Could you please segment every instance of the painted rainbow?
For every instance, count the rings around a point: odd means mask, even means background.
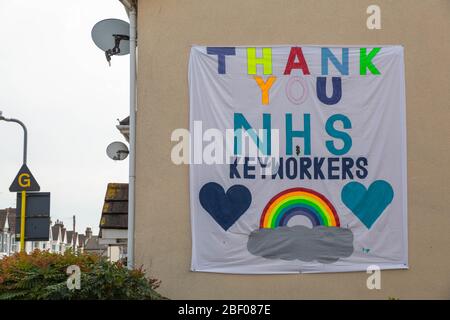
[[[265,207],[261,216],[260,224],[260,228],[276,228],[280,226],[286,226],[289,220],[293,217],[299,215],[306,216],[311,222],[313,227],[319,225],[340,227],[340,221],[335,209],[329,200],[321,194],[313,190],[301,187],[284,190],[272,198]]]

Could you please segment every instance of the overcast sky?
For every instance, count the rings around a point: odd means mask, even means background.
[[[82,232],[90,225],[97,235],[101,211],[108,182],[128,182],[128,161],[115,162],[106,157],[106,146],[113,141],[126,141],[116,128],[117,120],[128,116],[129,56],[112,57],[112,67],[107,64],[104,54],[91,41],[91,29],[96,22],[108,18],[117,18],[128,21],[124,8],[118,0],[45,0],[41,1],[19,0],[10,1],[0,0],[0,108],[4,116],[20,119],[26,124],[29,132],[28,166],[41,187],[41,191],[51,192],[51,213],[52,221],[59,219],[72,229],[72,214],[77,216],[77,231]],[[10,193],[8,189],[21,165],[23,136],[21,127],[17,124],[0,121],[1,156],[0,161],[0,208],[16,207],[16,194]]]

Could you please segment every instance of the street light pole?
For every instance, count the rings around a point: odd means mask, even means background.
[[[26,164],[27,162],[27,137],[28,135],[26,125],[25,127],[24,123],[17,119],[10,118],[6,118],[2,115],[2,111],[0,111],[0,121],[2,120],[8,122],[13,122],[17,123],[23,128],[24,134],[23,154],[23,164]]]
[[[25,223],[26,201],[26,192],[27,191],[23,190],[21,200],[22,200],[21,205],[21,221],[20,246],[20,250],[21,252],[25,252]],[[23,165],[26,165],[27,161],[27,135],[28,137],[27,129],[23,122],[17,119],[10,118],[6,118],[2,115],[2,111],[0,111],[0,121],[12,122],[17,123],[21,126],[24,132],[23,156]]]

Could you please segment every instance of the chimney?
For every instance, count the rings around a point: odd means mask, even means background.
[[[73,235],[72,244],[74,248],[76,244],[75,242],[76,242],[75,226],[76,228],[76,217],[77,216],[73,215]]]
[[[85,233],[87,239],[90,239],[92,236],[92,229],[89,227],[87,227]]]

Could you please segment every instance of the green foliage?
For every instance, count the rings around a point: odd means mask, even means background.
[[[0,299],[64,299],[68,300],[83,299],[166,299],[155,291],[159,285],[159,281],[146,278],[143,269],[129,270],[120,263],[107,262],[106,258],[91,254],[74,254],[68,250],[64,255],[36,250],[30,254],[18,253],[0,260]],[[81,274],[80,289],[68,289],[67,284],[68,275],[66,271],[69,265],[76,265],[80,268]]]

